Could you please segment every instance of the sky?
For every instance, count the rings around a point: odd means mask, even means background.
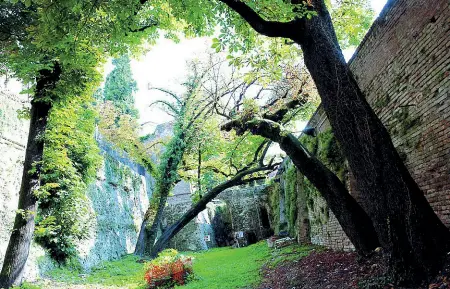
[[[140,118],[139,122],[142,124],[147,123],[142,128],[141,135],[152,133],[156,124],[164,123],[171,120],[171,117],[155,106],[149,107],[152,102],[159,99],[168,99],[164,93],[154,90],[149,90],[150,87],[156,87],[168,89],[177,93],[182,93],[183,89],[180,83],[182,83],[186,74],[186,63],[191,59],[201,56],[207,49],[211,47],[211,39],[207,38],[185,39],[177,44],[169,40],[161,38],[155,46],[147,53],[138,59],[132,60],[131,66],[134,78],[138,85],[138,91],[135,96],[135,106],[139,110]],[[7,85],[6,89],[14,93],[18,93],[22,90],[20,82],[12,80]],[[386,3],[386,0],[372,0],[371,4],[377,16]],[[346,59],[350,59],[355,50],[347,50],[343,52]],[[105,75],[111,71],[112,67],[110,61],[105,68]],[[0,80],[0,89],[5,88]]]

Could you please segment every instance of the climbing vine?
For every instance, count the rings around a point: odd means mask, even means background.
[[[55,91],[56,95],[64,96],[54,100],[50,114],[46,132],[43,136],[45,143],[42,162],[34,166],[41,166],[41,187],[33,193],[39,198],[39,208],[36,220],[35,239],[48,250],[53,258],[60,262],[75,254],[74,241],[86,236],[90,223],[91,214],[88,200],[85,193],[88,183],[94,179],[101,160],[98,148],[94,138],[96,112],[93,106],[92,93],[96,83],[100,81],[100,76],[95,70],[76,71],[65,72]]]

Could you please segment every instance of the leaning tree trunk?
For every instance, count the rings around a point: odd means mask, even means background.
[[[158,205],[156,209],[156,213],[154,218],[153,218],[151,226],[149,226],[150,216],[151,212],[154,208],[150,205],[145,215],[140,231],[136,245],[135,254],[142,257],[151,257],[157,255],[153,253],[153,247],[155,243],[157,237],[158,229],[160,225],[170,189],[168,190],[164,190],[168,193],[163,193],[159,199]]]
[[[262,168],[256,168],[244,171],[237,174],[232,178],[216,186],[212,189],[206,194],[177,221],[169,227],[165,229],[163,233],[154,245],[152,251],[152,257],[156,257],[157,253],[164,249],[164,248],[172,238],[192,220],[202,211],[207,208],[205,206],[222,192],[227,189],[236,186],[248,183],[248,180],[243,180],[242,178],[253,173],[264,169]]]
[[[306,150],[295,136],[282,130],[279,124],[269,120],[261,119],[253,119],[245,123],[239,120],[226,123],[221,128],[227,130],[236,129],[239,133],[248,130],[255,134],[265,137],[279,144],[280,148],[289,156],[296,167],[318,190],[337,219],[342,228],[360,255],[366,256],[372,253],[374,249],[380,245],[377,236],[371,220],[367,214],[349,193],[345,186],[336,175]]]
[[[181,131],[179,135],[174,136],[172,143],[168,146],[170,150],[166,152],[168,158],[163,164],[157,184],[157,191],[155,194],[159,198],[157,203],[150,203],[149,208],[148,208],[143,221],[135,248],[135,254],[142,257],[147,257],[152,255],[152,249],[157,237],[158,228],[162,219],[165,206],[170,192],[174,185],[175,181],[173,180],[183,155],[186,148],[184,141],[186,136],[185,132]],[[155,217],[151,221],[152,211],[156,210]],[[149,221],[153,222],[149,227]]]
[[[450,233],[433,211],[421,190],[411,176],[398,154],[385,127],[369,105],[347,65],[337,42],[330,16],[324,7],[318,11],[319,15],[310,20],[300,23],[298,35],[292,35],[292,39],[301,45],[304,55],[305,63],[310,72],[320,94],[323,106],[337,139],[341,145],[365,202],[369,214],[373,221],[382,245],[390,254],[391,271],[397,282],[405,284],[414,284],[431,277],[436,273],[442,264],[450,245]],[[316,1],[319,9],[321,1]]]
[[[0,288],[9,288],[15,285],[20,285],[23,273],[28,256],[35,225],[35,218],[37,206],[37,200],[33,193],[39,186],[40,162],[42,159],[44,143],[42,137],[45,132],[46,126],[51,104],[48,100],[44,101],[39,101],[44,97],[49,97],[52,90],[58,81],[61,73],[60,66],[56,64],[53,71],[46,70],[42,70],[37,80],[35,96],[31,103],[30,120],[30,127],[27,144],[19,198],[18,209],[6,252],[0,277]]]

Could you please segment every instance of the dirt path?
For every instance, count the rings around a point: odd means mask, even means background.
[[[37,285],[42,289],[127,289],[130,287],[121,287],[108,285],[94,284],[70,284],[62,282],[58,282],[49,280],[41,280],[43,281],[39,281],[36,285]]]

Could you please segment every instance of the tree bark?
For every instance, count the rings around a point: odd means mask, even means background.
[[[154,245],[152,251],[151,257],[156,257],[157,253],[164,249],[164,248],[172,238],[192,220],[202,211],[206,209],[206,205],[215,198],[222,192],[227,189],[232,187],[242,185],[255,180],[243,180],[243,177],[262,170],[267,170],[267,168],[258,167],[258,168],[246,170],[237,174],[232,178],[220,184],[212,189],[206,194],[177,221],[166,229]]]
[[[325,10],[304,26],[305,36],[298,40],[304,53],[305,62],[315,82],[328,118],[357,182],[357,186],[366,202],[368,212],[372,219],[383,247],[390,253],[390,262],[393,276],[400,284],[411,285],[433,276],[440,268],[449,248],[450,240],[450,233],[434,212],[416,183],[411,176],[398,154],[385,127],[368,104],[346,63],[337,42],[329,15]]]
[[[334,173],[325,166],[304,148],[295,136],[290,133],[283,131],[279,124],[269,120],[261,119],[253,119],[244,123],[240,121],[231,121],[222,126],[222,129],[227,130],[236,129],[238,134],[248,130],[254,134],[262,136],[278,143],[280,147],[289,156],[296,167],[318,190],[335,216],[357,251],[362,256],[368,256],[379,246],[379,242],[371,220],[367,214],[349,193],[345,186]]]
[[[36,85],[34,98],[31,103],[30,120],[30,126],[27,144],[18,205],[18,211],[16,214],[13,229],[9,241],[0,275],[0,288],[9,288],[15,285],[21,285],[23,273],[28,256],[35,225],[35,218],[37,207],[37,200],[33,193],[39,187],[40,163],[42,159],[44,145],[43,138],[51,105],[50,100],[40,100],[45,97],[51,97],[51,91],[59,80],[61,72],[59,65],[55,64],[53,71],[47,70],[41,70]],[[35,170],[31,174],[30,170]]]
[[[152,256],[152,249],[157,237],[158,230],[169,194],[174,185],[173,176],[176,172],[183,155],[186,148],[184,144],[186,133],[181,132],[177,140],[179,144],[175,143],[170,146],[170,151],[166,152],[168,156],[167,162],[162,170],[157,186],[157,191],[155,195],[159,197],[158,205],[156,209],[156,213],[151,226],[148,228],[151,211],[153,208],[151,203],[145,215],[141,228],[134,253],[139,256],[144,257]]]
[[[149,257],[153,256],[152,251],[157,237],[158,229],[160,225],[164,210],[168,197],[170,189],[162,189],[157,208],[156,214],[150,227],[149,226],[149,216],[151,207],[149,207],[145,215],[140,231],[135,250],[134,254],[143,257]]]
[[[398,284],[414,285],[432,277],[441,267],[450,245],[450,232],[436,215],[400,158],[385,127],[367,102],[344,59],[335,34],[331,19],[323,0],[311,0],[311,8],[319,14],[309,19],[301,18],[285,23],[266,21],[243,2],[232,0],[220,0],[238,13],[258,32],[270,37],[281,37],[290,38],[301,46],[306,65],[317,87],[323,106],[337,139],[341,146],[356,180],[357,186],[361,193],[382,245],[390,255],[390,269],[393,277]]]

